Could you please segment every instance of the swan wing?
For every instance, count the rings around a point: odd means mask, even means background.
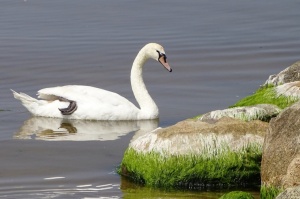
[[[140,110],[133,104],[125,98],[116,93],[101,89],[89,86],[70,85],[58,87],[45,88],[38,91],[38,95],[39,101],[43,101],[42,106],[39,107],[38,116],[55,117],[60,117],[72,119],[78,119],[101,120],[133,120],[138,119],[138,114]],[[64,115],[58,110],[69,106],[69,102],[60,100],[63,98],[67,100],[76,102],[77,110],[73,113],[69,115]]]

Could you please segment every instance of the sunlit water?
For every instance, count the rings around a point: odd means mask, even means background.
[[[296,1],[245,1],[233,0],[216,2],[207,0],[201,1],[136,1],[126,0],[116,3],[111,1],[85,0],[62,1],[56,0],[2,0],[0,6],[0,109],[5,109],[0,114],[0,198],[143,198],[171,198],[217,198],[225,191],[167,192],[143,188],[129,183],[117,175],[115,171],[132,137],[158,126],[166,126],[174,124],[179,121],[208,111],[225,108],[254,91],[272,74],[276,73],[298,60],[300,55],[300,16],[299,9],[300,3]],[[148,62],[144,68],[144,76],[147,87],[160,109],[160,120],[143,124],[137,122],[121,123],[89,122],[79,122],[32,118],[17,100],[13,99],[10,88],[34,96],[37,90],[46,87],[69,84],[89,85],[117,92],[135,103],[129,80],[130,67],[139,49],[148,42],[158,42],[164,46],[173,72],[169,73],[153,60]]]

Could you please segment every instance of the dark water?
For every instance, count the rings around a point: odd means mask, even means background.
[[[156,126],[166,126],[207,111],[225,108],[257,89],[272,74],[277,73],[299,59],[300,55],[300,1],[242,1],[238,0],[218,1],[142,1],[126,0],[118,2],[95,0],[74,0],[70,1],[48,0],[1,0],[0,8],[0,109],[5,109],[0,114],[0,198],[172,198],[217,198],[223,193],[217,192],[167,192],[137,187],[120,178],[115,172],[130,141],[139,128],[150,129]],[[173,73],[167,73],[156,61],[149,61],[144,68],[144,78],[150,93],[160,108],[160,122],[140,123],[80,123],[46,119],[32,119],[29,114],[18,101],[14,100],[9,89],[21,91],[33,96],[40,88],[70,84],[89,85],[114,91],[135,102],[130,86],[129,75],[132,62],[139,49],[148,42],[156,42],[162,44],[165,48]]]

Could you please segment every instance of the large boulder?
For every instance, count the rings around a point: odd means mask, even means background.
[[[249,145],[256,144],[262,147],[265,133],[268,126],[268,123],[257,120],[247,122],[237,119],[226,117],[224,117],[212,123],[203,122],[191,119],[180,122],[172,126],[164,128],[160,128],[137,138],[130,143],[130,147],[137,151],[145,153],[148,152],[154,152],[163,153],[169,155],[199,154],[208,153],[215,154],[216,151],[220,152],[224,149],[230,149],[235,151],[240,150]]]
[[[270,85],[274,85],[275,86],[290,82],[296,81],[300,81],[300,61],[297,61],[297,62],[288,67],[279,73],[275,75],[270,75],[268,79],[265,83],[264,86]]]
[[[298,102],[293,105],[282,112],[275,118],[271,120],[264,142],[262,160],[261,171],[262,185],[266,187],[270,187],[279,189],[291,187],[295,186],[300,185],[300,121],[299,117],[300,113],[300,102]]]
[[[248,122],[237,119],[226,117],[220,119],[209,123],[193,119],[186,120],[169,127],[163,128],[159,128],[153,131],[135,138],[132,140],[124,155],[119,172],[137,182],[143,183],[151,186],[168,187],[179,187],[196,188],[204,186],[244,186],[248,184],[255,185],[260,185],[260,167],[262,146],[265,133],[269,123],[258,120],[254,120]]]

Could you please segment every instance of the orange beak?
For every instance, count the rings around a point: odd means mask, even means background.
[[[172,72],[172,69],[169,65],[166,60],[166,57],[165,56],[161,56],[158,60],[169,72]]]

